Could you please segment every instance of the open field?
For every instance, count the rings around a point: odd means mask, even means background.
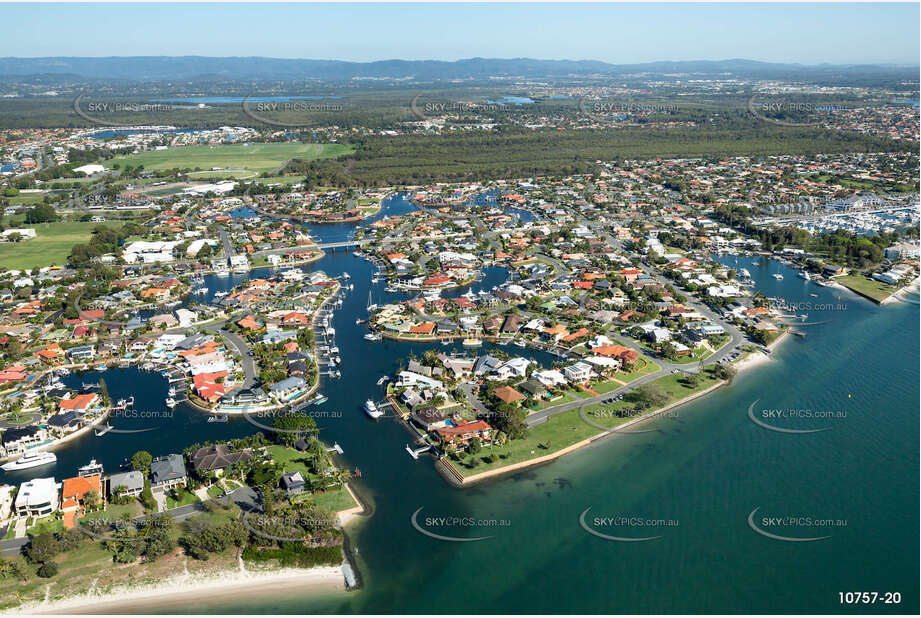
[[[36,230],[37,238],[11,243],[0,243],[0,265],[10,269],[23,270],[52,265],[61,265],[65,264],[74,244],[86,242],[90,238],[93,228],[99,225],[98,223],[84,222],[54,222],[50,223],[23,225]]]
[[[878,303],[882,302],[899,288],[879,281],[873,280],[858,274],[835,277],[834,281]]]
[[[335,157],[352,152],[352,147],[339,144],[258,143],[251,144],[234,144],[210,146],[205,145],[172,147],[166,150],[148,152],[116,158],[106,161],[105,165],[110,168],[115,164],[135,166],[141,165],[147,170],[179,169],[198,169],[210,171],[214,167],[228,168],[239,171],[246,170],[253,172],[269,172],[281,166],[290,159],[308,160]]]

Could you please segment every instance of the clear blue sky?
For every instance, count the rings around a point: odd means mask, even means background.
[[[5,25],[0,42],[0,56],[136,56],[159,55],[254,56],[364,61],[395,58],[453,60],[471,57],[565,59],[591,59],[619,63],[654,61],[739,58],[804,64],[886,62],[919,65],[919,4],[434,4],[424,4],[0,4],[0,21]]]

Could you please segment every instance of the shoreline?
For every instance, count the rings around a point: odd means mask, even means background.
[[[104,613],[142,613],[146,610],[181,610],[202,599],[217,598],[231,594],[236,597],[254,598],[264,595],[273,596],[283,591],[289,592],[300,584],[300,590],[327,591],[345,591],[345,582],[341,567],[326,566],[307,569],[248,570],[241,564],[238,569],[219,571],[205,575],[178,574],[162,581],[116,587],[105,591],[91,591],[50,601],[35,602],[21,605],[3,613],[17,614]]]
[[[589,446],[594,443],[616,434],[621,430],[639,423],[650,420],[674,408],[678,407],[703,396],[727,384],[726,380],[721,380],[706,389],[688,396],[612,428],[589,437],[563,448],[558,451],[540,457],[465,477],[457,471],[462,479],[456,486],[461,487],[470,487],[487,479],[506,475],[529,468],[549,463],[563,456]],[[444,466],[450,466],[456,471],[452,464],[438,460]],[[449,470],[448,474],[455,477]],[[444,474],[444,470],[438,470]]]

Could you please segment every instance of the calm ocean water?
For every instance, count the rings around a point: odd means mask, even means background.
[[[354,317],[364,317],[369,284],[376,303],[387,300],[382,285],[370,284],[371,265],[346,253],[332,253],[312,267],[334,275],[348,271],[355,286],[334,321],[343,362],[342,379],[323,383],[327,411],[342,412],[319,420],[324,439],[342,444],[345,464],[363,470],[356,489],[373,505],[373,515],[351,532],[365,586],[359,592],[305,596],[293,590],[271,602],[204,600],[186,608],[190,612],[237,613],[676,613],[918,613],[919,423],[919,307],[911,304],[875,305],[849,293],[806,282],[780,263],[726,258],[725,263],[747,268],[767,295],[812,305],[795,313],[809,313],[806,338],[789,337],[776,351],[774,361],[740,375],[733,384],[646,425],[653,432],[614,436],[548,465],[463,490],[450,488],[434,470],[431,459],[412,460],[403,449],[409,435],[393,421],[369,422],[360,410],[363,400],[380,392],[375,382],[423,345],[365,342]],[[111,470],[141,446],[156,454],[181,450],[189,441],[247,434],[255,428],[238,419],[225,424],[207,424],[202,414],[179,407],[171,419],[156,419],[156,432],[87,437],[59,451],[56,475],[59,479],[95,456]],[[124,370],[105,372],[112,396],[135,393],[139,407],[161,408],[167,387],[156,375]],[[835,411],[840,418],[770,420],[785,428],[829,428],[817,434],[784,434],[760,428],[747,417],[748,407],[757,399],[756,409]],[[409,519],[420,508],[419,522],[428,517],[470,518],[471,524],[431,530],[458,537],[492,537],[478,542],[453,543],[434,539],[415,531]],[[841,606],[839,591],[900,592],[901,605]],[[671,526],[606,528],[591,524],[595,516],[670,520]],[[837,526],[773,526],[761,517],[794,517],[835,520]],[[757,507],[756,524],[775,534],[792,537],[830,536],[816,542],[784,542],[756,534],[747,519]],[[589,526],[612,536],[661,537],[647,542],[614,542],[587,533],[578,520],[587,508]],[[345,236],[347,226],[318,226],[313,230],[325,239]],[[116,426],[142,427],[148,419],[118,419]],[[402,198],[393,198],[390,213],[411,208]],[[781,282],[769,277],[773,271],[786,275]]]

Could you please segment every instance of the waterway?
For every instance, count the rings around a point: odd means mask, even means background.
[[[790,337],[777,348],[772,361],[737,377],[733,384],[646,425],[652,432],[614,436],[543,467],[461,490],[448,486],[425,456],[416,462],[403,450],[409,434],[394,420],[369,421],[360,409],[365,399],[381,395],[376,379],[393,372],[408,355],[437,345],[364,341],[355,316],[364,318],[370,284],[375,302],[389,301],[383,283],[369,284],[373,265],[340,250],[309,266],[335,276],[349,271],[354,288],[333,320],[343,361],[341,380],[324,380],[321,389],[329,398],[318,421],[324,440],[342,445],[345,465],[363,471],[354,486],[372,506],[373,514],[350,531],[365,585],[359,592],[317,595],[292,590],[267,601],[204,599],[187,607],[188,612],[241,613],[833,613],[844,611],[915,614],[918,610],[918,490],[919,307],[901,303],[879,307],[850,293],[805,282],[784,264],[763,259],[722,257],[723,263],[747,268],[766,295],[813,305],[796,313],[809,313],[804,338]],[[141,446],[155,454],[179,451],[190,442],[255,432],[242,418],[224,424],[206,423],[202,414],[179,406],[171,417],[156,420],[157,432],[86,437],[59,450],[53,473],[59,480],[95,456],[111,470]],[[127,369],[104,373],[113,397],[135,393],[139,408],[161,406],[167,386],[154,375]],[[804,409],[844,412],[843,418],[770,420],[784,428],[828,428],[816,434],[786,434],[767,430],[748,419],[748,407],[757,400],[756,409]],[[900,592],[902,604],[843,608],[839,591]],[[841,520],[846,525],[767,527],[761,517],[801,517]],[[674,526],[594,526],[594,516],[673,520]],[[758,507],[756,523],[772,533],[792,537],[830,536],[815,542],[784,542],[756,534],[746,519]],[[589,534],[579,523],[580,514],[590,508],[587,523],[599,532],[622,537],[660,537],[646,542],[617,542]],[[446,542],[421,534],[410,523],[419,508],[418,523],[425,529],[448,537],[491,537],[477,542]],[[350,226],[313,226],[321,241],[347,235]],[[413,209],[402,195],[387,199],[382,215]],[[462,525],[439,526],[428,517],[461,517]],[[147,419],[116,419],[116,427],[142,427]]]

